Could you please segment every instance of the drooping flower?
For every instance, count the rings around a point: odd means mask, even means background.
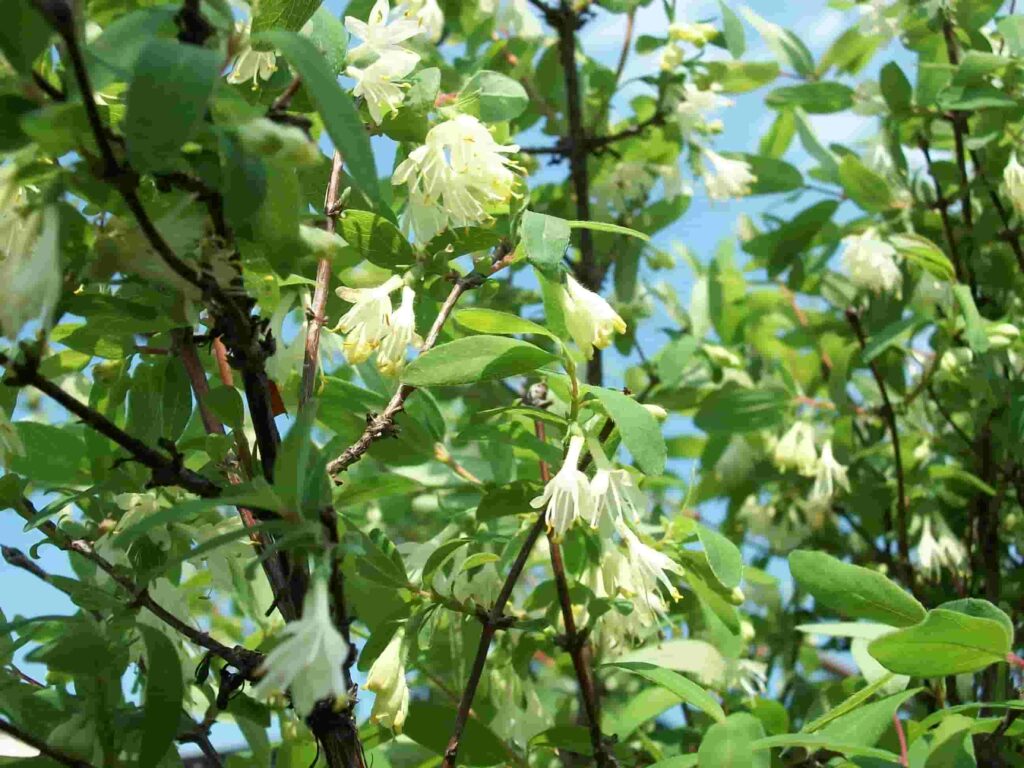
[[[407,685],[402,651],[404,630],[399,629],[370,668],[365,687],[376,694],[370,718],[373,722],[398,733],[402,731],[407,716],[409,703],[409,690]]]
[[[720,95],[721,85],[713,84],[707,89],[701,89],[689,82],[682,86],[682,97],[675,108],[676,119],[680,129],[684,134],[694,130],[709,130],[709,125],[707,121],[708,116],[719,109],[732,106],[734,101]]]
[[[229,83],[238,84],[251,81],[254,89],[259,85],[260,80],[269,80],[277,70],[276,55],[274,51],[258,51],[252,48],[249,41],[249,33],[252,22],[239,22],[236,26],[236,30],[240,34],[242,41],[232,67],[226,78]]]
[[[416,20],[419,26],[419,34],[429,42],[436,43],[440,40],[443,34],[445,17],[442,10],[436,0],[409,0],[406,15]]]
[[[349,32],[364,42],[349,51],[349,60],[356,61],[364,59],[383,58],[393,55],[407,55],[411,53],[400,44],[420,33],[420,23],[417,18],[400,17],[389,23],[390,7],[388,0],[377,0],[371,10],[366,22],[352,16],[346,16],[344,23]]]
[[[502,145],[495,140],[484,124],[471,115],[461,114],[436,126],[429,131],[423,145],[415,149],[395,170],[391,182],[396,185],[408,184],[409,196],[407,220],[419,242],[425,242],[447,226],[466,227],[491,220],[486,207],[508,202],[512,198],[516,181],[515,166],[506,156],[519,150],[516,145]]]
[[[668,30],[670,40],[686,42],[698,47],[703,47],[718,34],[717,30],[713,25],[706,23],[696,23],[676,22],[670,24]]]
[[[342,670],[349,651],[347,644],[332,622],[326,579],[317,577],[311,584],[304,601],[301,618],[286,625],[280,633],[285,637],[265,658],[260,668],[263,676],[252,691],[257,698],[265,697],[275,691],[289,690],[295,712],[301,717],[308,715],[318,701],[332,697],[340,700],[348,695]]]
[[[371,116],[376,124],[380,124],[385,116],[396,113],[405,98],[406,89],[402,84],[395,82],[407,76],[414,68],[418,60],[418,55],[407,51],[397,51],[381,57],[365,68],[350,66],[346,67],[346,74],[356,81],[352,95],[364,97]]]
[[[407,348],[411,345],[419,347],[422,341],[416,333],[414,308],[415,292],[411,287],[403,286],[400,306],[390,317],[390,330],[379,347],[377,358],[378,369],[385,375],[394,376],[401,370],[405,363]]]
[[[842,258],[843,265],[851,281],[859,287],[877,293],[899,291],[902,281],[902,275],[895,261],[897,251],[893,246],[878,236],[875,230],[870,229],[860,235],[851,235],[843,238],[844,250]]]
[[[590,483],[590,489],[594,501],[589,522],[592,528],[598,528],[602,521],[602,513],[606,513],[608,521],[616,525],[621,524],[627,518],[634,522],[638,522],[646,508],[646,497],[636,484],[632,475],[626,469],[616,469],[606,456],[600,444],[596,439],[588,437],[587,445],[595,464],[596,472]]]
[[[1024,215],[1024,167],[1019,163],[1015,151],[1011,156],[1010,160],[1003,172],[1003,177],[1007,192],[1014,207],[1019,214]]]
[[[967,560],[967,552],[960,540],[951,530],[940,514],[937,513],[924,517],[918,548],[918,557],[923,568],[933,574],[944,568],[959,570]]]
[[[561,294],[561,301],[567,329],[587,359],[593,358],[593,348],[604,349],[610,345],[615,333],[624,334],[627,328],[625,322],[602,297],[584,287],[569,274],[566,279],[566,285]]]
[[[569,446],[562,466],[558,472],[546,485],[542,494],[531,501],[531,506],[537,509],[546,507],[546,519],[548,528],[557,540],[561,539],[577,518],[582,518],[589,521],[593,516],[593,499],[587,476],[578,469],[585,440],[583,436],[575,435],[570,438]]]
[[[392,312],[391,294],[404,284],[400,276],[393,276],[378,287],[357,289],[344,286],[335,290],[338,296],[353,305],[340,320],[335,330],[347,334],[343,346],[347,360],[353,364],[365,362],[389,332]]]
[[[848,492],[850,488],[846,467],[834,459],[831,442],[827,440],[823,445],[817,466],[814,485],[811,494],[811,502],[826,502],[834,496],[837,486]]]
[[[750,194],[752,185],[757,181],[757,177],[753,174],[750,164],[745,161],[726,158],[709,149],[704,148],[704,155],[710,163],[713,169],[713,173],[709,173],[706,167],[702,175],[709,197],[713,200],[724,200],[732,198],[740,198]]]
[[[17,210],[4,211],[0,216],[0,307],[0,331],[11,340],[15,339],[27,323],[39,321],[45,326],[49,326],[61,293],[63,278],[60,260],[59,234],[60,228],[59,214],[55,206],[49,206],[41,212],[35,211],[24,216]]]
[[[624,523],[620,523],[616,528],[626,545],[626,552],[633,583],[635,587],[645,599],[650,593],[656,593],[658,584],[662,584],[674,600],[680,599],[680,593],[668,574],[673,573],[680,575],[684,573],[682,567],[666,555],[643,543],[637,535]]]
[[[781,470],[793,469],[806,476],[813,476],[817,473],[818,459],[814,442],[814,428],[809,424],[798,420],[776,444],[774,451],[774,461]]]

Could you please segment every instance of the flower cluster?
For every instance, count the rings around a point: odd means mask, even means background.
[[[364,363],[374,351],[378,351],[377,364],[382,373],[395,376],[404,365],[408,346],[421,346],[422,341],[416,332],[414,308],[415,292],[398,276],[393,276],[379,286],[368,288],[354,288],[343,286],[336,289],[337,296],[353,305],[342,317],[334,330],[346,334],[343,347],[346,358],[352,364]],[[402,288],[401,304],[397,310],[393,310],[391,293]]]
[[[902,275],[895,260],[897,253],[893,246],[878,236],[874,229],[870,229],[862,234],[849,236],[843,239],[844,249],[842,259],[844,267],[851,281],[858,287],[875,293],[894,292],[898,294],[902,281]]]
[[[411,73],[419,61],[419,55],[401,44],[421,32],[421,22],[418,18],[405,16],[390,20],[391,10],[388,0],[377,0],[371,10],[366,22],[351,16],[345,17],[345,25],[349,32],[363,41],[349,52],[349,60],[357,63],[368,62],[365,66],[348,65],[345,73],[356,81],[353,95],[364,97],[372,119],[378,124],[388,115],[395,113],[405,98],[405,89],[400,81]]]
[[[682,47],[682,43],[687,43],[700,50],[718,34],[715,26],[705,23],[697,23],[675,22],[669,25],[669,43],[662,51],[659,66],[666,71],[673,71],[683,62],[685,53]]]
[[[406,222],[418,242],[426,242],[447,227],[465,227],[490,221],[489,207],[507,203],[514,195],[518,168],[507,156],[518,151],[518,145],[499,145],[483,123],[471,115],[460,114],[430,129],[422,146],[416,148],[395,169],[392,179],[394,185],[407,185],[409,197]]]

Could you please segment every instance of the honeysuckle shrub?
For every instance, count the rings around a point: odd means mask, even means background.
[[[148,2],[3,0],[0,30],[0,333],[0,451],[5,567],[0,595],[0,764],[169,767],[196,753],[210,766],[457,766],[1012,766],[1024,763],[1020,660],[1024,405],[1021,364],[1024,18],[1001,0],[880,0],[801,4],[801,11],[846,23],[818,54],[772,16],[739,5],[628,0],[354,0],[343,7],[306,0]],[[673,241],[694,197],[732,215],[713,254]],[[10,610],[15,583],[70,605],[63,613]],[[736,99],[759,111],[739,145],[722,135]],[[621,35],[621,52],[607,61],[588,52],[594,25]],[[820,115],[853,121],[859,138],[840,144]]]

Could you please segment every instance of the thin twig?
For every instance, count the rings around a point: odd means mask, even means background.
[[[608,748],[600,726],[600,702],[590,667],[589,651],[586,636],[577,629],[574,617],[570,593],[560,546],[552,531],[548,529],[548,538],[551,563],[565,631],[564,646],[570,655],[576,676],[591,742],[592,751],[599,768],[617,765]],[[542,459],[539,464],[542,483],[547,484],[551,478],[549,466]],[[535,421],[535,434],[540,441],[545,442],[545,427],[542,421]]]
[[[918,142],[926,161],[926,167],[934,185],[936,197],[936,203],[950,255],[958,281],[966,283],[968,279],[958,252],[957,243],[948,209],[950,203],[943,192],[940,180],[935,172],[930,153],[930,145],[922,136]]]
[[[888,428],[893,446],[897,485],[897,509],[896,530],[900,569],[907,586],[914,590],[914,576],[910,558],[910,551],[908,535],[908,513],[904,471],[896,415],[890,399],[886,383],[873,360],[868,366],[878,387],[883,404],[882,415]],[[846,311],[846,316],[855,333],[862,350],[866,347],[867,339],[857,311],[851,308]],[[891,530],[893,523],[891,513],[887,507],[884,511],[884,523],[887,530]]]
[[[407,399],[417,387],[406,384],[402,384],[381,413],[369,419],[369,423],[360,438],[337,457],[327,464],[327,471],[330,476],[335,477],[360,460],[376,441],[386,436],[395,434],[394,418],[403,410]],[[471,274],[458,279],[439,311],[421,349],[421,355],[434,346],[444,325],[461,296],[466,292],[482,284],[487,277],[478,273]],[[504,243],[495,252],[496,258],[488,274],[492,275],[509,265],[514,257],[514,251]]]
[[[220,495],[221,488],[205,477],[183,466],[180,456],[165,454],[124,431],[104,416],[73,397],[38,372],[38,360],[33,356],[28,357],[25,362],[12,361],[6,354],[0,353],[0,364],[8,370],[4,381],[10,386],[32,386],[58,403],[93,429],[127,450],[134,460],[148,467],[152,472],[152,485],[176,485],[200,496],[210,498]]]
[[[60,764],[69,768],[95,768],[91,763],[50,746],[43,741],[31,735],[12,723],[0,719],[0,731],[37,750],[43,755]]]
[[[313,395],[319,364],[319,348],[322,329],[326,319],[324,315],[328,296],[332,262],[329,258],[321,258],[318,262],[314,292],[308,320],[299,404],[300,410]],[[325,227],[327,232],[334,233],[336,226],[336,211],[340,190],[340,183],[343,161],[341,153],[335,149],[329,182],[325,197],[324,210],[326,218]]]

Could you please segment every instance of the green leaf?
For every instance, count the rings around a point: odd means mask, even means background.
[[[339,75],[345,67],[349,35],[342,21],[324,5],[316,9],[310,20],[302,27],[302,33],[307,36],[324,57],[331,71]],[[412,107],[411,88],[404,103],[406,108]],[[310,0],[315,3],[319,0]]]
[[[910,108],[912,103],[913,91],[911,84],[902,70],[896,62],[889,62],[882,69],[880,75],[880,88],[884,99],[892,112],[896,114],[902,113]]]
[[[570,220],[566,222],[571,229],[584,229],[628,236],[633,237],[649,243],[650,237],[646,234],[624,226],[606,222],[590,221]]]
[[[496,562],[500,560],[499,555],[491,552],[478,552],[471,555],[464,560],[459,569],[459,572],[466,572],[480,566],[490,563]]]
[[[623,443],[641,470],[648,475],[660,475],[664,470],[667,454],[664,438],[657,420],[642,404],[618,391],[606,388],[591,387],[588,391],[600,400],[619,429]]]
[[[528,261],[542,273],[553,279],[559,275],[563,258],[569,245],[571,233],[570,225],[566,220],[530,211],[525,211],[522,218],[522,240]]]
[[[409,266],[415,262],[416,257],[407,240],[393,223],[382,217],[366,211],[348,210],[338,219],[337,226],[340,236],[365,259],[378,266],[389,269]]]
[[[914,330],[919,324],[918,318],[911,316],[892,323],[877,334],[872,335],[862,352],[861,359],[865,365],[870,363],[888,349],[903,343],[913,334]]]
[[[700,686],[679,673],[644,662],[615,662],[602,666],[620,669],[638,675],[673,693],[681,701],[698,708],[718,722],[723,722],[727,719],[725,713],[715,698]]]
[[[956,282],[956,273],[953,265],[943,250],[933,242],[927,238],[918,234],[908,233],[902,233],[889,236],[889,241],[904,258],[920,267],[938,279],[948,282]]]
[[[826,200],[815,204],[803,210],[774,230],[753,237],[743,245],[743,249],[767,265],[770,276],[777,275],[794,264],[802,253],[810,247],[818,234],[829,222],[838,207],[838,201]]]
[[[146,679],[142,727],[142,743],[140,748],[138,766],[142,768],[159,765],[173,743],[178,730],[184,693],[181,664],[173,643],[160,630],[138,623],[138,629],[142,636],[146,647]]]
[[[833,67],[844,74],[857,74],[868,64],[880,45],[888,42],[888,36],[878,35],[864,35],[855,27],[851,27],[841,34],[830,46],[823,55],[817,67],[817,75],[822,78]]]
[[[1024,56],[1024,16],[1017,14],[1003,17],[996,25],[999,32],[1002,36],[1004,40],[1009,53],[1016,57]]]
[[[658,356],[656,362],[658,379],[665,387],[674,387],[680,383],[684,374],[684,370],[698,349],[699,343],[695,337],[688,335],[674,340],[664,347]]]
[[[507,485],[490,488],[486,491],[477,507],[476,516],[478,521],[490,520],[511,515],[522,514],[530,511],[530,501],[541,493],[541,488],[536,483],[528,481],[516,481]]]
[[[404,735],[438,755],[444,755],[455,722],[456,709],[444,705],[415,701],[410,704],[408,716],[404,729]],[[505,762],[508,754],[503,743],[486,725],[476,718],[471,718],[466,721],[459,749],[460,762],[473,766],[490,766]]]
[[[751,167],[752,173],[756,176],[756,180],[751,187],[751,194],[772,194],[796,190],[803,186],[804,180],[800,171],[790,164],[782,160],[766,156],[746,154],[730,154],[729,156],[745,160]]]
[[[751,744],[751,748],[755,750],[766,750],[774,748],[788,749],[794,747],[803,747],[812,752],[819,750],[825,750],[842,754],[851,757],[861,756],[896,764],[900,764],[900,757],[893,753],[880,749],[852,744],[845,744],[819,734],[783,734],[758,739]]]
[[[460,339],[435,347],[416,358],[402,372],[402,382],[414,386],[442,386],[462,384],[526,374],[558,358],[554,355],[524,341],[496,336],[482,335]]]
[[[740,11],[746,19],[759,33],[781,64],[803,77],[810,77],[814,75],[815,69],[813,57],[805,44],[792,32],[764,19],[747,7],[743,7]]]
[[[883,667],[897,673],[921,677],[938,677],[979,671],[994,663],[1004,661],[1011,648],[1005,628],[1001,622],[946,609],[933,609],[920,623],[881,637],[871,642],[868,651]]]
[[[893,718],[904,703],[922,690],[918,688],[900,692],[872,703],[861,706],[837,718],[817,735],[843,744],[873,747],[892,726]]]
[[[7,469],[43,485],[66,486],[77,477],[82,457],[86,453],[84,443],[75,431],[66,426],[62,428],[42,423],[21,421],[16,424],[17,433],[24,448],[24,455],[9,455]]]
[[[178,10],[170,6],[159,6],[139,9],[118,18],[104,28],[101,34],[90,42],[85,52],[94,90],[99,91],[113,82],[129,82],[139,56],[147,43],[160,33],[171,33],[175,29],[174,18]]]
[[[350,174],[361,191],[374,203],[381,204],[377,174],[369,138],[361,119],[350,96],[342,90],[323,57],[313,43],[293,32],[273,30],[258,36],[282,51],[298,72],[324,122],[327,132],[335,146],[342,154]],[[391,211],[382,207],[381,212]]]
[[[1015,633],[1015,629],[1012,621],[1006,613],[989,601],[975,598],[965,598],[943,603],[936,608],[953,611],[968,615],[992,620],[1000,624],[1006,633],[1007,640],[1012,646]]]
[[[425,587],[430,587],[433,575],[460,548],[473,542],[473,539],[467,538],[458,538],[446,542],[442,544],[430,554],[423,567],[420,583]]]
[[[904,628],[920,621],[926,616],[925,608],[911,595],[881,574],[863,567],[847,564],[825,553],[802,550],[791,552],[788,558],[791,572],[800,587],[813,595],[817,601],[828,607],[854,618],[862,618]]]
[[[825,114],[843,111],[850,108],[853,103],[853,90],[848,86],[835,82],[813,82],[792,86],[786,86],[774,89],[765,98],[766,104],[775,109],[784,109],[799,107],[809,114]]]
[[[124,122],[128,154],[136,169],[143,172],[173,168],[179,159],[181,147],[199,126],[206,112],[206,106],[220,71],[221,55],[216,51],[156,37],[145,46],[138,57],[126,99],[126,114]]]
[[[972,295],[970,286],[962,285],[954,285],[953,292],[955,297],[961,308],[965,324],[965,337],[970,347],[974,352],[983,353],[988,351],[990,344],[983,320],[976,306]]]
[[[875,694],[884,688],[895,675],[889,673],[865,686],[819,717],[808,723],[801,729],[801,733],[813,733],[824,728],[834,721],[855,710],[862,705]],[[800,630],[814,633],[814,626],[806,627],[806,626]]]
[[[755,751],[753,744],[764,736],[764,730],[760,721],[750,713],[739,712],[731,715],[724,721],[713,724],[706,732],[699,745],[697,765],[701,768],[768,768],[771,764],[770,753]]]
[[[255,35],[273,29],[296,31],[302,28],[321,4],[322,0],[255,0],[253,7],[251,33]]]
[[[745,51],[745,35],[742,23],[738,16],[723,0],[719,0],[719,5],[722,16],[723,26],[723,32],[727,49],[734,59],[740,59]]]
[[[607,711],[603,719],[602,728],[605,733],[616,736],[620,743],[624,741],[642,725],[668,709],[679,705],[679,698],[674,692],[659,686],[646,689],[634,696],[622,707],[613,713]]]
[[[46,665],[54,671],[72,674],[88,675],[97,673],[97,660],[109,657],[111,653],[110,645],[94,623],[75,616],[63,624],[63,631],[53,640],[31,651],[27,656],[28,660]]]
[[[725,589],[737,588],[741,582],[743,573],[743,565],[742,556],[739,550],[730,540],[720,533],[704,525],[697,525],[697,534],[712,572]]]
[[[593,752],[589,729],[583,726],[564,725],[550,728],[532,737],[529,744],[530,749],[544,748],[558,750],[565,750],[580,755],[591,756]]]
[[[523,112],[529,103],[529,97],[521,84],[509,77],[500,73],[488,70],[481,70],[474,74],[459,93],[459,103],[465,105],[466,111],[475,112],[482,121],[491,123],[512,120]]]
[[[888,182],[884,178],[867,167],[855,155],[847,155],[841,161],[839,167],[839,179],[848,196],[864,210],[870,212],[880,212],[892,207],[893,201]]]
[[[453,316],[456,322],[468,329],[479,333],[490,334],[530,334],[541,335],[553,338],[558,338],[553,332],[543,326],[510,313],[484,308],[469,308],[456,311]]]
[[[727,386],[713,392],[702,401],[694,417],[694,425],[707,433],[730,432],[748,432],[771,428],[781,423],[790,406],[791,396],[781,388],[751,389],[735,386]]]
[[[755,90],[773,81],[778,77],[780,70],[778,63],[774,62],[716,61],[707,63],[709,81],[720,85],[723,93],[743,93]]]
[[[26,74],[30,72],[35,61],[47,46],[52,34],[51,28],[39,13],[30,0],[0,0],[0,18],[4,19],[0,27],[0,53],[17,71]]]

